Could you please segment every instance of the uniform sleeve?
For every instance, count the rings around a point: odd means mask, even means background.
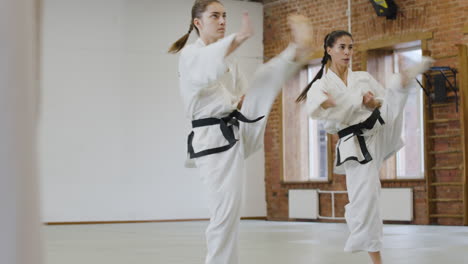
[[[374,97],[379,98],[383,98],[385,95],[385,88],[369,73],[367,73],[367,75],[369,79],[371,90],[374,95]]]
[[[209,86],[213,82],[220,78],[228,69],[226,59],[226,55],[235,37],[235,33],[212,44],[202,47],[190,47],[184,50],[183,51],[180,58],[180,74],[181,78],[184,78],[194,85],[192,87],[199,90]]]
[[[323,120],[327,119],[328,114],[330,109],[323,109],[320,105],[328,99],[327,95],[325,94],[326,90],[321,80],[317,80],[312,86],[309,90],[307,94],[306,107],[308,115],[313,119],[319,119]]]
[[[402,88],[402,81],[401,74],[397,73],[391,75],[387,83],[385,88],[376,80],[373,77],[373,76],[368,73],[368,76],[372,91],[374,93],[377,100],[382,100],[386,96],[384,95],[390,91],[390,90],[394,91],[403,92],[403,93],[408,92],[407,89]]]
[[[236,64],[236,84],[234,88],[234,91],[232,91],[233,95],[240,97],[246,93],[247,92],[248,84],[247,80],[244,73],[240,68],[238,64]]]

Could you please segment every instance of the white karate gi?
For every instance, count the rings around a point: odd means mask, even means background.
[[[346,243],[345,251],[364,251],[373,252],[380,251],[382,246],[382,233],[383,225],[380,213],[380,194],[381,186],[379,176],[379,170],[384,160],[404,145],[401,139],[403,110],[408,94],[408,90],[401,87],[401,78],[397,74],[393,76],[389,86],[385,90],[368,72],[356,72],[348,71],[347,86],[333,71],[329,70],[324,76],[313,84],[307,95],[307,107],[309,115],[313,118],[326,121],[326,129],[328,133],[335,134],[340,130],[363,121],[369,117],[372,111],[362,104],[363,95],[370,90],[382,104],[380,111],[385,124],[381,125],[377,122],[373,129],[364,131],[366,145],[373,159],[364,165],[354,161],[348,161],[334,170],[340,172],[339,168],[343,168],[346,175],[349,202],[346,206],[345,218],[351,233]],[[361,161],[362,157],[356,135],[351,138],[345,137],[339,140],[342,160],[349,156],[356,155]],[[326,91],[336,102],[336,107],[332,107],[325,110],[320,106],[328,97],[322,93]]]
[[[284,84],[293,74],[298,72],[300,65],[293,62],[295,48],[292,44],[280,55],[259,68],[247,89],[245,81],[238,69],[237,64],[229,57],[224,57],[235,35],[231,35],[206,46],[201,39],[183,49],[181,53],[179,63],[180,87],[187,116],[192,120],[213,117],[220,118],[226,116],[235,109],[242,94],[247,90],[246,94],[241,111],[247,118],[252,119],[265,115],[263,119],[255,123],[240,123],[239,129],[234,125],[234,134],[239,141],[231,148],[226,151],[194,159],[196,165],[200,170],[201,177],[208,190],[210,217],[210,223],[206,231],[207,247],[206,264],[238,264],[238,250],[237,245],[242,193],[242,186],[245,175],[245,159],[263,146],[263,138],[268,114],[274,101]],[[228,143],[220,130],[220,125],[212,125],[193,129],[194,133],[193,144],[195,152],[210,148],[222,146]]]

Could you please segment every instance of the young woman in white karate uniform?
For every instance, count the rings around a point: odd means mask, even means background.
[[[350,233],[344,249],[349,252],[364,251],[368,252],[374,264],[382,263],[380,252],[382,248],[383,225],[379,206],[381,186],[379,176],[379,171],[384,160],[403,146],[401,138],[402,128],[402,114],[409,92],[406,87],[410,80],[426,70],[432,61],[428,58],[423,58],[422,62],[408,69],[399,69],[401,73],[393,75],[389,85],[385,90],[368,72],[352,72],[349,64],[353,54],[353,40],[351,34],[345,31],[333,31],[324,38],[324,55],[321,68],[313,80],[297,98],[297,103],[306,100],[306,108],[311,118],[325,121],[325,130],[331,134],[338,134],[339,138],[336,150],[335,173],[346,174],[346,179],[349,202],[346,206],[345,217]]]
[[[225,7],[217,0],[196,0],[192,8],[192,18],[188,33],[172,45],[169,52],[174,53],[181,51],[179,62],[179,72],[180,90],[183,100],[187,117],[192,120],[193,129],[188,138],[188,152],[191,159],[200,170],[201,177],[208,190],[210,222],[206,231],[207,247],[206,264],[238,264],[238,229],[242,199],[242,186],[245,175],[245,159],[263,146],[263,138],[268,114],[275,99],[286,81],[298,71],[305,61],[300,61],[311,53],[311,32],[310,24],[304,17],[296,16],[289,19],[293,41],[281,54],[264,65],[254,74],[253,80],[248,86],[236,62],[232,56],[234,51],[253,34],[248,14],[243,15],[240,32],[225,37],[226,21]],[[185,46],[189,35],[194,28],[200,37],[192,44]],[[242,107],[238,110],[240,103]]]

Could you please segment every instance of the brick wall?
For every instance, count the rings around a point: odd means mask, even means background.
[[[354,39],[356,45],[380,38],[415,32],[433,32],[433,39],[428,41],[428,48],[433,58],[437,59],[436,65],[457,67],[458,63],[456,43],[468,43],[468,36],[462,32],[468,16],[468,0],[427,0],[423,1],[409,0],[395,0],[400,9],[397,20],[387,20],[383,17],[377,17],[371,4],[368,0],[352,0],[352,31]],[[310,17],[313,22],[317,48],[321,48],[323,38],[327,32],[337,29],[348,30],[348,20],[346,14],[347,0],[318,0],[314,1],[302,0],[264,0],[264,55],[268,58],[276,55],[285,48],[289,40],[289,32],[286,21],[287,14],[300,13]],[[282,105],[282,99],[280,95],[270,114],[265,137],[265,155],[267,216],[269,220],[288,220],[288,189],[298,189],[319,188],[325,190],[345,190],[345,175],[333,175],[331,183],[285,183],[281,182],[283,170]],[[383,188],[400,187],[409,187],[414,189],[414,224],[428,224],[426,203],[427,197],[425,180],[395,181],[383,182]],[[330,197],[323,194],[320,199],[322,215],[331,215]],[[336,196],[335,208],[337,216],[342,216],[344,212],[343,207],[347,202],[346,195]],[[459,116],[451,109],[441,109],[434,114],[448,118],[455,118]],[[434,140],[434,149],[443,150],[452,147],[454,143]],[[447,170],[438,172],[436,177],[460,177],[460,172]],[[360,58],[361,54],[355,51],[353,62],[353,70],[361,70]],[[444,219],[439,221],[440,224],[461,224],[460,219]],[[453,157],[441,156],[434,160],[436,167]],[[437,127],[428,134],[441,133]],[[437,205],[451,211],[453,206]],[[450,127],[447,129],[457,129],[457,127]],[[443,188],[437,192],[445,192]]]

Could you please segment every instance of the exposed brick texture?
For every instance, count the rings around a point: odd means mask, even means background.
[[[387,20],[383,17],[377,17],[369,0],[352,0],[352,30],[354,41],[357,46],[368,41],[415,32],[433,32],[433,39],[428,41],[428,48],[433,58],[437,59],[436,65],[458,67],[457,49],[455,44],[460,43],[468,44],[468,35],[462,32],[468,16],[468,0],[396,0],[399,10],[398,18],[394,20]],[[264,0],[264,54],[267,59],[276,55],[287,46],[289,39],[289,31],[286,20],[288,14],[299,13],[310,17],[313,23],[317,49],[321,48],[323,39],[326,33],[336,29],[348,30],[348,19],[346,15],[347,0],[318,0],[314,1],[304,0]],[[303,189],[346,190],[345,175],[333,175],[331,183],[283,183],[283,154],[282,99],[279,95],[269,117],[265,138],[265,172],[267,214],[268,220],[288,220],[288,189]],[[401,187],[414,188],[414,220],[411,224],[431,224],[427,216],[427,193],[425,180],[415,180],[413,181],[385,181],[381,184],[384,188]],[[433,167],[463,162],[461,154],[436,155],[432,161]],[[458,122],[434,125],[428,134],[443,134],[447,132],[459,133],[460,127]],[[434,150],[444,150],[460,148],[460,139],[452,138],[448,140],[433,139]],[[462,203],[436,203],[437,213],[454,214],[461,211]],[[440,181],[457,179],[461,180],[461,170],[439,170],[433,176]],[[438,187],[434,190],[439,198],[461,197],[461,188]],[[449,107],[442,107],[434,110],[434,119],[459,118],[459,114]],[[321,215],[331,215],[330,196],[325,194],[320,196]],[[335,206],[336,215],[341,217],[344,213],[343,207],[348,201],[346,195],[337,195]],[[353,62],[353,70],[366,70],[361,68],[361,53],[355,50]],[[435,223],[453,225],[462,225],[461,219],[442,219]]]

